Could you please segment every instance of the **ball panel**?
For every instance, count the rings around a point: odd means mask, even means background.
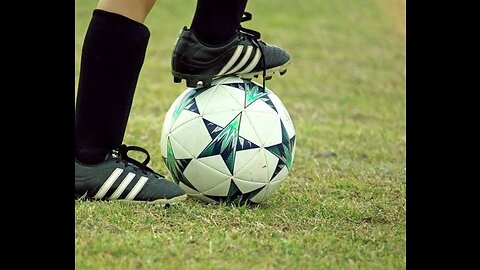
[[[221,91],[223,91],[226,93],[230,94],[231,96],[238,104],[240,106],[243,108],[245,104],[245,93],[243,90],[233,87],[225,85],[221,85]]]
[[[271,180],[276,170],[277,165],[279,160],[278,157],[277,157],[269,151],[267,150],[262,150],[262,152],[266,161],[267,165],[267,171],[268,179]]]
[[[233,76],[234,77],[225,77],[217,79],[212,81],[212,85],[226,84],[235,83],[242,83],[245,81],[241,79],[241,78]]]
[[[258,135],[255,130],[255,129],[250,120],[246,115],[245,113],[242,113],[242,118],[240,123],[239,134],[242,137],[250,141],[259,146],[261,145],[261,140],[260,140]]]
[[[213,156],[203,157],[196,160],[199,162],[213,170],[215,170],[225,175],[230,176],[231,176],[231,174],[223,159],[220,155],[215,155]]]
[[[218,203],[218,202],[202,194],[191,194],[193,195],[189,195],[193,198],[200,201],[207,203]]]
[[[270,114],[278,117],[277,114],[277,113],[272,107],[265,103],[262,99],[258,99],[247,107],[246,106],[245,111],[248,111],[257,112]]]
[[[273,128],[270,136],[267,137],[264,143],[264,147],[265,145],[266,147],[278,144],[282,142],[282,138],[281,125],[280,120],[277,115],[277,119],[276,121],[272,120],[274,123],[272,123],[274,127]]]
[[[263,146],[268,146],[280,143],[281,139],[280,122],[278,116],[269,114],[262,113],[251,111],[245,111],[244,114],[249,121],[251,125],[250,127],[253,127],[255,133],[259,139],[258,145]]]
[[[176,120],[172,121],[172,125],[171,125],[169,130],[167,131],[170,133],[174,132],[175,130],[191,121],[202,117],[200,115],[193,112],[186,110],[182,110],[184,111],[181,111]]]
[[[199,194],[199,192],[195,190],[181,182],[178,183],[178,184],[188,195],[192,195]]]
[[[202,201],[208,203],[216,203],[216,201],[205,196],[190,188],[182,183],[179,183],[179,186],[191,197],[197,200]]]
[[[193,158],[193,155],[183,148],[182,144],[179,144],[174,137],[170,137],[170,141],[173,152],[174,155],[176,159],[189,159]]]
[[[239,171],[246,167],[261,150],[261,148],[253,148],[255,149],[250,149],[241,151],[237,151],[235,160],[234,171],[234,175],[237,175]]]
[[[269,180],[267,166],[263,153],[259,150],[250,160],[247,164],[237,172],[234,176],[239,179],[249,181],[260,183],[267,183]],[[241,155],[242,153],[238,151],[237,155]]]
[[[232,179],[235,183],[239,189],[242,193],[247,193],[263,187],[267,184],[263,183],[259,183],[246,180],[244,180],[236,178],[232,178]]]
[[[168,157],[167,156],[167,136],[162,134],[161,140],[160,147],[161,156],[164,158]],[[163,131],[162,132],[163,134]]]
[[[235,110],[239,111],[243,110],[243,104],[241,104],[230,94],[224,89],[228,88],[221,85],[212,88],[214,92],[212,94],[207,104],[202,113],[204,116],[217,113],[222,112],[229,110]]]
[[[223,182],[209,190],[203,191],[202,194],[210,196],[215,196],[219,197],[223,196],[227,196],[228,192],[230,188],[230,179],[228,179]]]
[[[205,126],[203,119],[200,117],[192,120],[179,127],[173,131],[170,135],[175,141],[182,145],[182,147],[194,157],[197,157],[208,144],[212,140],[208,131]]]
[[[204,164],[196,159],[192,159],[186,168],[183,174],[193,186],[201,193],[205,191],[209,190],[223,183],[224,182],[230,180],[231,176],[222,173]],[[208,181],[205,180],[208,179]]]
[[[207,90],[203,90],[202,93],[198,94],[195,98],[195,101],[200,114],[201,115],[205,114],[204,113],[204,110],[209,102],[210,98],[214,92],[215,91],[210,91],[210,89],[205,89]]]
[[[275,104],[279,116],[282,120],[285,127],[288,133],[290,138],[294,136],[295,135],[295,131],[293,123],[289,114],[286,108],[278,96],[276,96],[273,92],[269,94],[270,100]]]
[[[289,167],[285,166],[271,179],[270,183],[275,182],[280,182],[282,181],[288,176],[289,172],[288,168]]]
[[[257,203],[261,203],[266,197],[265,195],[268,188],[268,185],[261,190],[261,191],[251,198],[250,199],[251,202]]]
[[[205,114],[204,113],[203,118],[223,128],[224,127],[228,125],[236,116],[240,114],[242,110],[231,109],[233,110],[220,111],[220,112]]]
[[[263,201],[269,197],[275,190],[277,190],[281,183],[283,182],[285,178],[283,178],[283,180],[274,182],[270,182],[262,191],[251,199],[251,201],[255,203],[259,203]]]

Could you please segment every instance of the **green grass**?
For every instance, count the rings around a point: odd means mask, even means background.
[[[246,8],[254,13],[254,19],[244,26],[261,31],[263,39],[286,49],[294,59],[286,75],[266,83],[280,97],[289,111],[296,127],[297,145],[293,169],[287,180],[265,203],[253,208],[202,204],[192,200],[168,209],[108,202],[76,202],[76,269],[404,269],[406,265],[406,82],[404,15],[401,2],[392,0],[282,1],[251,0]],[[174,41],[181,27],[189,24],[195,8],[195,0],[162,0],[157,2],[146,22],[152,34],[128,125],[125,143],[145,147],[152,155],[152,167],[161,173],[169,174],[161,159],[159,144],[163,118],[171,103],[185,88],[184,84],[174,84],[170,72],[170,56]],[[76,51],[77,75],[83,37],[96,1],[76,0]]]

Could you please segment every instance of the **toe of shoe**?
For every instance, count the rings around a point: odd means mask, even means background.
[[[265,50],[265,57],[267,64],[267,68],[270,68],[284,65],[290,61],[290,55],[283,49],[274,45],[268,45]]]
[[[185,194],[185,192],[176,184],[174,182],[159,178],[151,179],[147,182],[142,190],[138,193],[137,199],[145,200],[150,201],[161,199],[171,199]]]

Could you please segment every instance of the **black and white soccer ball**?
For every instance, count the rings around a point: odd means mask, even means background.
[[[167,113],[164,122],[161,139],[161,153],[166,166],[175,182],[191,196],[206,202],[260,203],[272,194],[287,177],[292,167],[295,148],[295,129],[287,110],[279,98],[271,91],[254,82],[234,77],[215,80],[210,87],[200,88],[188,88],[174,101]]]

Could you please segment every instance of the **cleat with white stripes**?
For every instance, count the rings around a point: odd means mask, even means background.
[[[187,87],[196,87],[201,82],[203,87],[207,87],[211,85],[212,80],[222,77],[231,76],[237,76],[246,79],[258,78],[259,76],[263,76],[264,80],[271,79],[274,74],[282,75],[286,73],[287,67],[290,62],[290,56],[282,49],[276,46],[267,44],[260,40],[260,33],[240,26],[235,36],[225,44],[217,46],[212,46],[202,43],[197,37],[193,31],[184,27],[181,31],[175,45],[171,63],[172,73],[175,83],[181,83],[182,80],[186,80]],[[245,12],[242,22],[247,21],[251,19],[251,14]]]
[[[114,200],[133,203],[142,202],[152,204],[170,205],[185,200],[187,196],[184,192],[178,185],[171,181],[167,180],[162,176],[146,166],[151,158],[145,149],[139,147],[122,145],[119,149],[111,152],[102,163],[94,165],[86,165],[75,161],[75,198],[87,200]],[[127,151],[141,151],[146,155],[146,159],[141,163],[128,156]]]

